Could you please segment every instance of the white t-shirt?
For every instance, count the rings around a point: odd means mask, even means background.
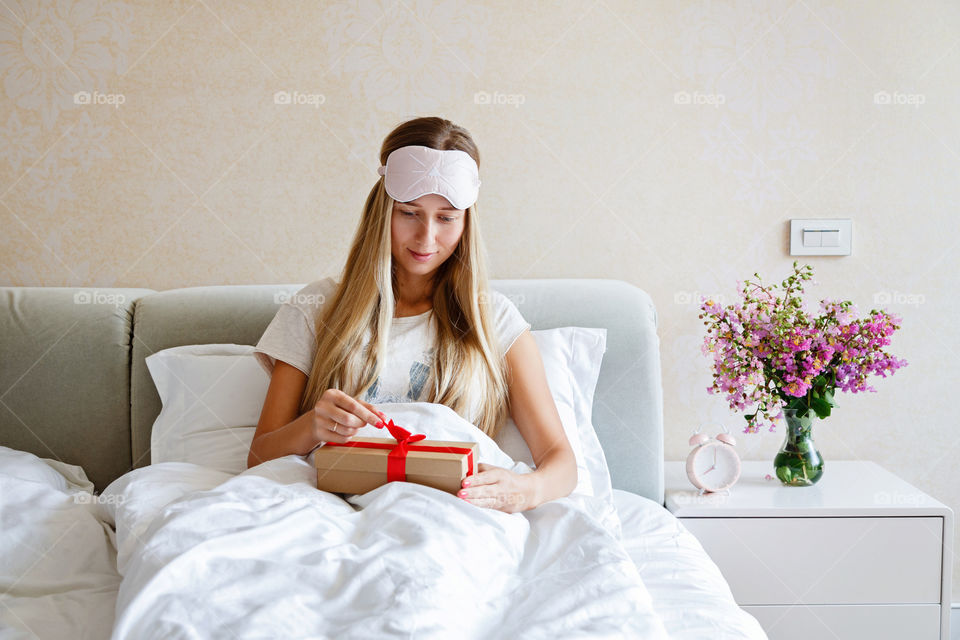
[[[391,402],[425,401],[427,396],[425,384],[429,377],[436,336],[431,310],[418,315],[393,319],[387,350],[387,359],[378,378],[361,399],[372,404]],[[272,374],[276,360],[281,360],[309,375],[316,348],[315,322],[327,301],[332,301],[338,285],[332,278],[326,278],[306,285],[282,305],[255,347],[254,356],[268,374]],[[514,304],[503,294],[491,290],[492,310],[496,335],[505,353],[524,330],[531,328]],[[476,401],[467,420],[475,422],[479,407]],[[364,349],[368,349],[370,333],[368,329]]]

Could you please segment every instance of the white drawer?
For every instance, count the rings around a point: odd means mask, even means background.
[[[741,607],[756,618],[766,632],[770,640],[808,640],[812,638],[869,638],[873,640],[902,640],[906,638],[935,639],[940,637],[941,612],[940,605],[807,605],[785,606],[747,606]]]
[[[695,535],[726,578],[737,602],[742,605],[813,604],[900,604],[927,603],[939,605],[941,598],[942,537],[943,519],[938,517],[824,517],[820,518],[685,518],[680,520]]]

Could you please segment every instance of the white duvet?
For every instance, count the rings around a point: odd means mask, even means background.
[[[638,568],[642,579],[652,596],[654,606],[672,640],[766,640],[767,636],[756,619],[737,605],[729,587],[716,564],[708,556],[700,543],[681,522],[660,504],[639,495],[615,489],[613,498],[623,529],[623,543]]]
[[[720,572],[681,523],[655,502],[623,491],[614,491],[616,511],[599,499],[575,494],[518,515],[476,507],[445,493],[408,483],[394,483],[348,501],[316,489],[311,463],[294,455],[262,465],[238,476],[187,463],[164,463],[126,474],[97,498],[81,469],[0,446],[0,638],[125,638],[364,637],[604,638],[765,638],[756,620],[737,607]],[[488,438],[478,434],[481,460],[502,466],[514,464]],[[439,417],[431,437],[454,438],[461,427],[449,414]],[[521,462],[513,470],[530,471]]]
[[[105,519],[115,524],[118,548],[117,567],[123,578],[117,601],[113,638],[452,638],[668,638],[635,565],[619,539],[615,508],[595,497],[575,494],[521,513],[509,514],[471,504],[443,491],[410,483],[391,483],[347,500],[316,489],[316,473],[308,459],[287,455],[234,476],[189,463],[161,463],[126,474],[104,490]],[[400,424],[434,439],[450,439],[465,421],[441,404],[429,420],[418,424],[395,408],[388,414]],[[510,468],[514,463],[477,429],[481,461]],[[521,462],[513,470],[530,471]]]
[[[626,637],[667,638],[631,557],[597,517],[603,508],[594,497],[577,496],[553,501],[528,512],[509,514],[475,506],[442,491],[409,483],[391,483],[347,501],[314,488],[315,471],[301,457],[291,456],[274,460],[233,478],[186,463],[164,463],[130,473],[109,489],[124,499],[115,506],[119,568],[122,578],[113,638],[239,638],[256,637],[405,638]]]
[[[0,446],[0,640],[41,638],[95,640],[109,637],[113,621],[115,600],[120,581],[116,570],[113,532],[98,519],[93,487],[80,467],[38,457],[32,454]]]
[[[445,492],[411,483],[392,483],[348,500],[316,489],[316,473],[309,460],[289,455],[235,475],[184,462],[165,462],[128,473],[111,484],[100,499],[101,517],[116,528],[117,565],[121,578],[112,638],[484,638],[765,638],[755,620],[737,607],[720,573],[688,532],[660,504],[618,491],[617,508],[601,499],[576,493],[515,515],[475,506]],[[530,468],[509,458],[485,435],[444,406],[410,402],[387,412],[398,423],[433,439],[478,440],[480,461],[529,473]],[[360,435],[385,435],[371,426]]]

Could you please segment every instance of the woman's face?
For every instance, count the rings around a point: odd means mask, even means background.
[[[395,266],[413,275],[425,276],[431,274],[453,254],[463,233],[465,222],[465,210],[455,209],[445,197],[435,194],[428,194],[405,203],[394,202],[391,222],[392,240],[392,254]]]

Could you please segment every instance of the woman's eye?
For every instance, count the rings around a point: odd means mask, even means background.
[[[456,221],[456,217],[442,216],[441,215],[440,220],[445,223],[451,223]],[[416,216],[418,212],[401,210],[400,213],[405,216]]]

